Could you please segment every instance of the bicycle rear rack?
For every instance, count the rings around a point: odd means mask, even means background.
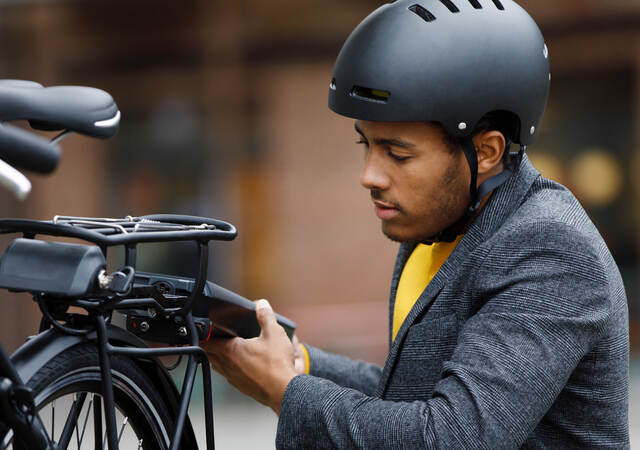
[[[137,217],[128,216],[124,218],[101,218],[66,216],[56,216],[50,221],[23,219],[0,219],[0,234],[19,232],[24,233],[26,237],[32,237],[38,234],[45,235],[78,238],[105,247],[120,245],[134,245],[138,243],[198,240],[206,241],[215,240],[233,240],[237,234],[236,228],[231,223],[209,218],[184,215],[157,214]]]
[[[122,245],[125,249],[125,265],[136,268],[137,245],[141,243],[180,241],[196,241],[198,252],[198,271],[191,291],[181,306],[173,308],[163,305],[153,298],[146,301],[123,298],[114,293],[111,297],[92,299],[67,299],[67,304],[83,307],[94,318],[98,344],[109,450],[118,449],[110,355],[118,354],[135,358],[144,358],[174,355],[186,355],[188,359],[180,400],[180,404],[170,449],[178,449],[186,420],[187,412],[198,364],[202,365],[207,448],[214,449],[213,418],[213,405],[210,368],[206,354],[199,346],[199,335],[192,313],[195,300],[202,293],[206,283],[208,263],[208,243],[212,240],[233,240],[238,232],[232,224],[219,220],[193,216],[160,214],[137,217],[127,217],[118,219],[64,216],[56,216],[52,221],[44,221],[21,219],[0,219],[0,234],[21,233],[27,238],[32,239],[39,235],[74,238],[97,244],[106,258],[108,248]],[[157,348],[138,348],[114,346],[108,342],[106,326],[108,317],[114,309],[121,309],[135,305],[146,305],[153,301],[160,312],[183,318],[189,344],[183,347]],[[40,294],[35,294],[45,317],[51,317]],[[64,327],[52,321],[53,325],[59,327],[64,331]]]

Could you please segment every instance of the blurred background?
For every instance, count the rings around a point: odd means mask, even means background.
[[[396,245],[383,238],[365,190],[358,185],[362,159],[351,120],[334,115],[326,106],[333,61],[350,31],[381,2],[372,0],[236,0],[232,1],[96,0],[0,0],[0,78],[28,79],[47,85],[75,84],[98,87],[111,93],[122,110],[120,134],[106,142],[73,135],[62,143],[63,157],[57,174],[47,177],[32,176],[34,191],[24,203],[15,202],[3,189],[0,200],[3,215],[45,219],[57,214],[92,216],[121,216],[165,212],[210,216],[233,222],[240,229],[237,241],[212,245],[210,279],[251,298],[269,298],[277,310],[297,321],[300,339],[324,348],[383,364],[387,349],[387,298]],[[570,187],[593,218],[621,268],[629,299],[632,352],[632,433],[640,432],[640,367],[632,350],[640,345],[640,233],[636,230],[640,219],[640,53],[640,0],[523,0],[519,2],[541,26],[550,51],[553,78],[549,103],[539,142],[528,153],[543,174]],[[273,448],[275,414],[233,392],[223,380],[216,379],[217,439],[222,448]],[[39,314],[29,297],[5,294],[0,319],[0,341],[11,351],[36,330]],[[160,246],[141,249],[141,269],[189,276],[195,269],[192,247]],[[241,433],[245,423],[252,423],[256,434]]]

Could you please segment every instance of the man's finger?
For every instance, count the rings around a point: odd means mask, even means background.
[[[268,301],[264,299],[256,301],[256,313],[257,319],[262,331],[260,336],[268,337],[273,326],[276,325],[277,327],[277,322],[272,308]]]

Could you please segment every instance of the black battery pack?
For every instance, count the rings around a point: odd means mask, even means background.
[[[261,331],[255,314],[255,303],[214,283],[207,281],[201,294],[195,298],[192,312],[201,342],[208,340],[211,336],[253,338],[259,336]],[[188,343],[183,324],[172,317],[161,317],[154,311],[131,310],[126,313],[128,330],[145,340],[177,344]],[[176,302],[176,306],[192,292],[194,285],[194,279],[160,274],[137,272],[134,279],[133,291],[154,287],[159,293]],[[295,332],[296,324],[286,317],[276,314],[276,319],[291,339]]]
[[[130,310],[126,316],[126,326],[127,330],[144,340],[165,343],[171,345],[184,345],[190,343],[186,326],[175,318],[162,318],[143,310]],[[207,318],[194,317],[198,338],[201,343],[208,341],[211,336],[213,327],[211,321]]]

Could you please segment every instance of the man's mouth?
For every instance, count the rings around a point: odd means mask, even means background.
[[[383,202],[378,200],[374,200],[374,203],[376,215],[379,219],[386,220],[390,219],[394,217],[400,213],[399,209],[389,203]]]

